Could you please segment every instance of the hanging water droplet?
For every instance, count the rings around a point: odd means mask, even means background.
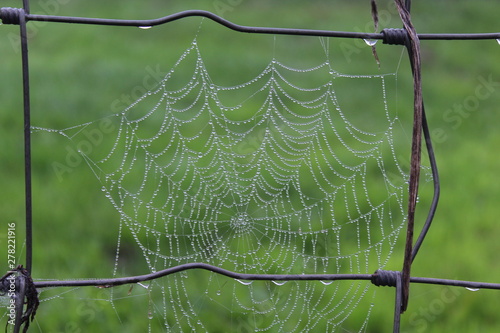
[[[329,285],[333,283],[333,281],[329,280],[321,280],[320,282],[325,285]]]
[[[253,280],[247,281],[237,279],[235,280],[244,285],[249,285],[253,283]]]
[[[150,29],[153,27],[151,26],[139,26],[139,28],[145,30]]]
[[[365,43],[369,46],[373,46],[376,45],[376,44],[378,41],[379,40],[369,39],[363,39]]]
[[[498,39],[496,39],[496,40],[500,46],[500,38]]]
[[[150,319],[150,320],[154,318],[152,311],[148,311],[148,319]]]
[[[216,293],[217,296],[220,296],[221,295],[221,291],[219,289]]]
[[[279,281],[273,280],[272,282],[277,285],[280,286],[284,285],[287,281]]]
[[[481,289],[477,288],[474,288],[466,287],[467,290],[475,292],[475,291],[479,291]]]

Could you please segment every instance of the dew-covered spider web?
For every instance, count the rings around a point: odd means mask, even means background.
[[[353,75],[337,72],[333,61],[329,59],[312,67],[298,68],[274,59],[252,79],[227,87],[213,79],[204,61],[203,50],[195,40],[157,86],[117,113],[94,121],[62,129],[34,127],[33,132],[51,132],[66,137],[102,185],[102,192],[119,214],[119,221],[105,221],[119,228],[113,276],[122,276],[122,268],[131,265],[123,251],[131,247],[140,252],[150,273],[181,264],[203,262],[241,273],[294,274],[371,273],[386,266],[405,221],[407,173],[399,164],[393,128],[398,124],[397,113],[390,104],[386,87],[396,79],[396,74]],[[286,282],[233,280],[213,273],[195,270],[171,275],[146,283],[149,306],[134,309],[148,315],[150,328],[158,324],[170,331],[223,331],[229,327],[235,332],[282,332],[333,331],[337,330],[363,300],[373,298],[374,288],[368,282],[346,281],[339,282],[315,281]],[[365,320],[358,323],[357,329],[364,330],[373,304],[363,308]],[[116,293],[111,293],[110,302],[115,303]]]

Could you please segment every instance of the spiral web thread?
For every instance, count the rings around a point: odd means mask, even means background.
[[[273,59],[263,71],[252,80],[230,87],[219,85],[211,79],[195,39],[158,86],[118,113],[97,121],[61,130],[33,127],[33,131],[56,132],[77,143],[84,132],[101,127],[104,120],[114,124],[112,133],[106,136],[109,142],[89,152],[79,151],[102,185],[102,191],[120,214],[120,228],[114,272],[115,277],[122,263],[120,252],[125,234],[133,238],[151,272],[190,262],[204,262],[234,271],[260,274],[369,273],[386,265],[405,219],[404,197],[407,192],[407,174],[397,162],[393,128],[398,120],[388,105],[385,87],[387,80],[395,80],[395,74],[349,75],[336,72],[329,60],[313,68],[295,69]],[[317,281],[286,282],[233,281],[209,272],[201,282],[203,307],[193,301],[192,274],[184,272],[156,280],[147,287],[152,302],[148,316],[162,318],[162,325],[171,330],[213,330],[212,326],[198,318],[199,311],[225,310],[234,327],[250,331],[282,331],[297,332],[319,329],[333,330],[344,322],[372,287],[364,282],[321,283]],[[344,110],[343,99],[336,94],[336,88],[353,80],[381,92],[373,110]],[[303,77],[315,82],[315,87],[302,87]],[[375,130],[367,132],[372,118]],[[222,294],[231,295],[226,305]],[[193,74],[185,78],[184,69]]]

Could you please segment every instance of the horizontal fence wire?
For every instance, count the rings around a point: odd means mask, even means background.
[[[93,18],[62,16],[43,15],[25,14],[26,21],[37,21],[67,23],[118,26],[150,27],[164,24],[188,17],[204,17],[212,20],[230,29],[241,32],[247,33],[308,36],[350,38],[365,39],[386,40],[386,33],[372,33],[320,30],[284,28],[262,27],[245,26],[236,24],[217,15],[211,12],[202,10],[188,10],[155,19],[143,20],[110,19],[100,18]],[[472,33],[442,34],[438,33],[432,34],[418,34],[419,40],[477,40],[496,39],[500,38],[500,32],[495,33]],[[19,13],[22,9],[6,7],[0,9],[0,17],[4,24],[19,24]]]
[[[132,20],[41,15],[29,14],[29,0],[23,0],[23,8],[0,8],[0,18],[4,24],[20,25],[23,74],[25,146],[26,240],[27,247],[26,268],[22,266],[7,272],[0,280],[0,292],[4,291],[7,279],[15,277],[18,288],[17,313],[19,318],[16,322],[14,332],[20,332],[23,323],[25,333],[38,308],[37,288],[96,286],[106,288],[120,285],[137,283],[156,279],[184,271],[196,269],[205,270],[234,279],[244,280],[301,281],[317,280],[323,281],[360,280],[368,281],[377,286],[388,286],[396,288],[394,332],[399,332],[399,317],[406,307],[408,293],[403,285],[411,283],[442,285],[478,289],[500,289],[500,283],[493,283],[410,276],[409,269],[430,227],[438,203],[440,191],[438,169],[436,164],[423,104],[421,100],[421,127],[417,126],[414,132],[422,131],[431,165],[434,184],[434,195],[426,221],[414,246],[408,240],[403,272],[379,270],[372,274],[254,274],[234,272],[205,263],[191,263],[180,265],[149,274],[127,277],[103,279],[47,281],[33,281],[31,277],[32,263],[32,234],[30,128],[29,79],[28,50],[26,34],[26,23],[30,21],[117,26],[151,27],[164,24],[188,17],[204,17],[238,32],[260,34],[311,36],[382,40],[384,44],[403,45],[407,47],[414,76],[420,70],[418,57],[414,52],[419,50],[414,45],[420,40],[479,40],[500,39],[500,33],[418,34],[410,31],[409,11],[411,2],[407,0],[403,8],[402,0],[396,0],[405,29],[385,29],[378,33],[373,33],[247,26],[236,24],[208,11],[198,10],[188,10],[155,19],[143,20]],[[372,12],[376,17],[376,8],[372,7]],[[414,231],[408,227],[408,234]],[[416,100],[415,111],[419,107]],[[415,83],[415,95],[417,90]]]
[[[275,281],[309,281],[313,280],[320,281],[364,280],[370,281],[377,286],[396,286],[396,277],[393,271],[378,270],[372,274],[269,274],[253,274],[233,272],[219,267],[204,263],[189,263],[176,266],[150,274],[120,278],[77,280],[47,281],[37,281],[33,283],[37,288],[70,287],[92,286],[101,287],[110,287],[127,284],[133,284],[156,279],[184,271],[196,269],[200,269],[210,271],[234,279],[254,281],[260,280]],[[500,289],[500,284],[435,278],[421,277],[410,277],[411,283],[443,285],[479,289]]]

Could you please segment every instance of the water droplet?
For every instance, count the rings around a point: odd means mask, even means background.
[[[475,292],[475,291],[479,291],[481,289],[477,288],[474,288],[466,287],[467,290]]]
[[[219,289],[216,293],[217,296],[220,296],[221,295],[221,291]]]
[[[379,41],[378,40],[368,39],[364,39],[364,41],[368,46],[372,46],[377,45],[375,44]]]
[[[333,281],[331,280],[321,280],[320,282],[325,285],[329,285],[333,283]]]
[[[280,286],[284,285],[287,281],[279,281],[273,280],[272,282],[277,285]]]
[[[150,320],[154,318],[153,314],[150,310],[148,313],[148,319],[150,319]]]
[[[237,281],[242,284],[245,285],[249,285],[253,283],[253,280],[248,281],[236,279],[236,281]]]
[[[150,29],[153,27],[151,26],[139,26],[139,28],[145,30]]]
[[[500,46],[500,38],[498,39],[496,39],[496,40]]]

